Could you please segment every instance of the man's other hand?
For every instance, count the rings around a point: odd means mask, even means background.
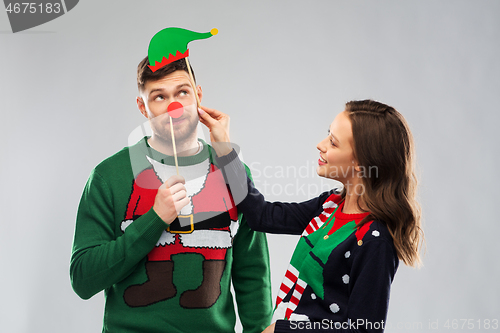
[[[156,213],[165,223],[170,224],[173,222],[180,212],[182,208],[188,204],[189,200],[185,186],[184,187],[185,181],[183,177],[175,174],[159,187],[153,207],[153,209]]]

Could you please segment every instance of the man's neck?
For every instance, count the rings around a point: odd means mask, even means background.
[[[176,142],[176,150],[177,156],[191,156],[195,155],[201,151],[202,147],[201,143],[198,141],[197,136],[180,142]],[[160,140],[155,136],[153,136],[148,139],[148,143],[152,148],[161,153],[170,156],[174,156],[174,151],[173,146],[171,142],[167,142]]]

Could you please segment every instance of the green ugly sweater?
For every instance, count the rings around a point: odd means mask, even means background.
[[[85,187],[78,210],[70,269],[71,280],[74,291],[83,299],[87,299],[104,289],[106,302],[102,332],[234,332],[236,318],[230,286],[232,281],[234,287],[239,315],[245,332],[260,332],[269,324],[272,311],[268,250],[265,235],[250,230],[244,217],[238,211],[221,173],[213,161],[211,147],[204,143],[201,151],[193,156],[178,158],[179,172],[185,179],[190,203],[182,209],[177,219],[167,226],[152,209],[158,187],[176,172],[173,157],[161,154],[147,145],[147,137],[135,145],[124,149],[102,162],[93,170]]]

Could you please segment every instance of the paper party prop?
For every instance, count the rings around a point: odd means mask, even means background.
[[[174,101],[175,102],[170,103],[167,109],[168,114],[173,118],[178,118],[183,115],[184,108],[182,104],[178,102]]]
[[[218,30],[214,28],[210,32],[204,33],[200,33],[180,28],[170,27],[172,28],[167,28],[160,31],[154,35],[150,42],[148,52],[149,64],[150,62],[149,68],[154,72],[160,68],[172,62],[189,56],[189,50],[187,46],[188,43],[194,40],[205,39],[217,34]]]
[[[166,65],[180,59],[185,59],[191,83],[197,103],[197,107],[200,108],[200,102],[190,65],[188,60],[189,52],[187,44],[194,40],[205,39],[217,34],[218,30],[214,28],[210,32],[204,33],[200,33],[180,28],[170,27],[162,30],[154,35],[150,42],[148,50],[149,68],[154,72]],[[172,118],[178,118],[182,116],[185,107],[180,103],[175,101],[170,104],[167,108],[169,116],[174,156],[177,173],[179,175],[177,156]]]

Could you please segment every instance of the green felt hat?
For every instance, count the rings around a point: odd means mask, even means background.
[[[187,45],[190,41],[208,38],[218,33],[218,30],[214,28],[210,32],[204,33],[200,33],[180,28],[171,27],[162,30],[155,34],[151,40],[148,48],[149,68],[154,72],[160,68],[174,61],[185,58],[189,55],[189,51]]]

